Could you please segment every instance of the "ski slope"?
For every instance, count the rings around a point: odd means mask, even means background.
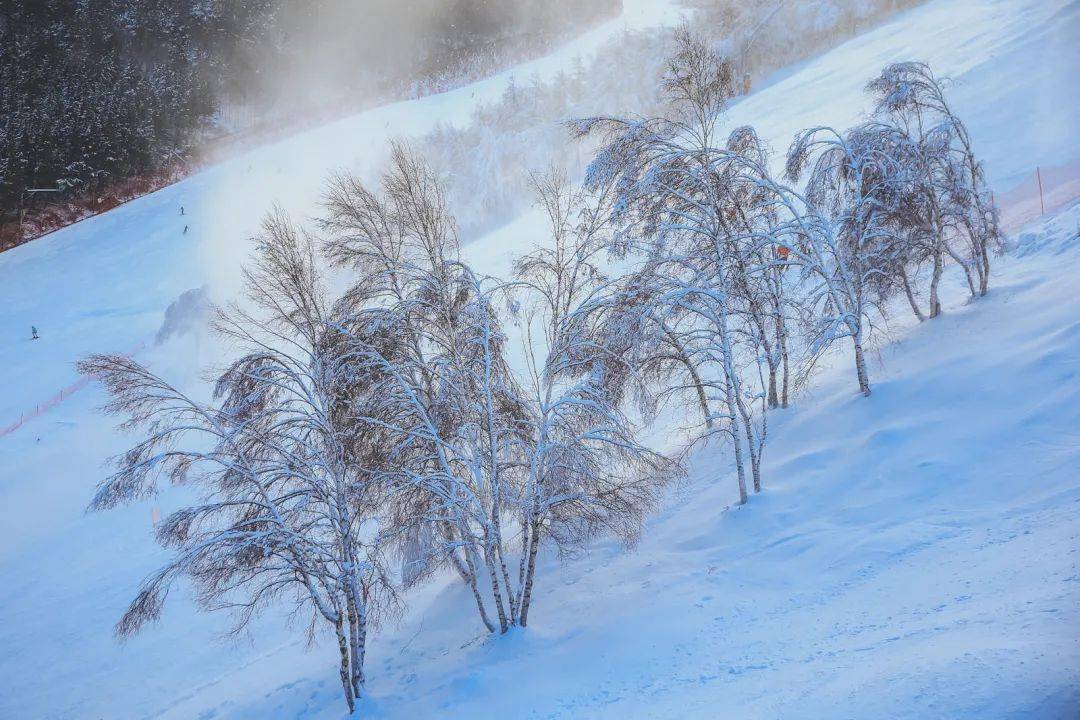
[[[497,100],[511,82],[534,78],[547,79],[572,66],[576,58],[586,57],[625,30],[675,24],[683,16],[670,0],[625,0],[623,15],[581,35],[550,54],[459,89],[418,99],[385,105],[241,154],[162,190],[132,201],[115,211],[92,217],[0,256],[0,329],[5,340],[0,347],[0,363],[13,371],[0,387],[0,428],[75,378],[71,363],[91,351],[125,351],[154,336],[165,308],[183,291],[209,283],[220,296],[228,297],[238,284],[238,268],[263,217],[276,204],[302,218],[315,214],[329,173],[343,168],[370,177],[383,165],[389,139],[415,137],[429,132],[438,123],[466,123],[477,103]],[[30,346],[31,324],[39,329],[42,339]]]
[[[675,492],[633,553],[602,542],[587,557],[563,567],[552,557],[542,569],[540,595],[528,631],[504,641],[483,640],[480,627],[440,629],[446,606],[467,608],[468,599],[455,587],[424,607],[418,602],[408,623],[378,648],[371,666],[374,717],[701,718],[1010,718],[1066,720],[1080,713],[1080,330],[1073,268],[1080,260],[1080,203],[1022,233],[1000,264],[990,296],[968,305],[959,274],[949,276],[945,317],[915,327],[901,313],[871,370],[875,395],[861,399],[847,357],[841,355],[791,411],[772,415],[764,471],[766,491],[738,509],[726,457],[699,456],[685,488]],[[249,718],[269,713],[289,696],[284,691],[254,705]]]
[[[532,628],[509,638],[485,639],[457,585],[431,584],[412,597],[407,615],[372,641],[365,717],[1074,718],[1080,705],[1080,327],[1076,301],[1080,208],[1073,205],[1021,232],[997,268],[989,297],[967,305],[958,277],[950,275],[945,318],[914,327],[899,312],[872,370],[874,397],[858,399],[843,356],[788,411],[771,418],[765,493],[734,511],[732,485],[723,456],[701,456],[633,553],[606,542],[566,566],[544,557]],[[243,638],[220,640],[227,619],[200,613],[183,591],[171,599],[161,623],[121,646],[110,630],[141,578],[165,557],[150,539],[153,502],[90,516],[82,514],[106,457],[126,446],[94,409],[103,396],[89,388],[0,442],[0,718],[338,718],[343,714],[333,664],[324,648],[310,649],[271,612]],[[71,362],[91,351],[125,351],[153,338],[167,305],[185,290],[207,283],[227,295],[258,219],[275,202],[301,216],[314,213],[324,175],[340,166],[368,174],[379,166],[387,137],[422,133],[437,121],[466,121],[473,102],[501,94],[511,72],[443,95],[385,106],[235,158],[172,187],[0,255],[0,426],[74,379]],[[1079,69],[1080,3],[1061,0],[934,0],[777,77],[731,109],[731,124],[751,123],[780,151],[797,129],[819,123],[850,124],[866,106],[860,87],[888,61],[921,58],[955,81],[950,96],[966,121],[996,189],[1006,190],[1037,165],[1061,165],[1080,159],[1080,123],[1073,88]],[[628,4],[627,14],[514,73],[551,75],[625,27],[672,23],[677,10],[643,0]],[[544,234],[535,212],[467,246],[471,259],[494,272]],[[215,357],[212,349],[182,337],[139,356],[172,377],[192,377],[191,368]],[[184,502],[184,488],[169,488],[156,503],[163,513]]]

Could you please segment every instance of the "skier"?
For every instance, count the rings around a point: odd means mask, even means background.
[[[185,213],[184,207],[182,204],[180,207],[180,214],[182,217]]]
[[[39,339],[39,335],[36,326],[32,326],[32,339]]]
[[[186,224],[184,227],[183,234],[187,234],[189,225],[188,227]]]

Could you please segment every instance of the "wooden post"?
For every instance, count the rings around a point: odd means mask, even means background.
[[[1039,194],[1040,202],[1040,206],[1041,214],[1044,215],[1045,213],[1045,207],[1043,193],[1043,187],[1041,179],[1041,172],[1039,167],[1037,165],[1036,171]]]

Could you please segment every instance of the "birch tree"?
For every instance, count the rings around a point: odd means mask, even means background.
[[[181,576],[192,580],[199,603],[210,610],[230,610],[235,616],[234,631],[242,630],[257,611],[273,603],[284,603],[308,618],[310,635],[320,627],[332,628],[338,645],[342,689],[350,711],[362,691],[368,633],[378,613],[397,604],[378,534],[366,530],[376,520],[386,492],[377,477],[348,460],[362,442],[348,421],[349,385],[356,382],[356,364],[349,345],[339,342],[337,323],[324,301],[312,244],[280,214],[268,219],[258,240],[254,265],[245,271],[249,310],[236,306],[218,313],[217,330],[245,351],[217,379],[211,401],[203,402],[128,357],[95,355],[79,364],[82,372],[103,381],[111,397],[104,410],[125,418],[124,428],[144,433],[143,439],[116,460],[117,470],[101,484],[90,508],[98,511],[153,496],[163,480],[196,486],[200,500],[169,515],[157,528],[157,541],[174,552],[169,562],[149,576],[117,625],[117,634],[128,637],[159,616],[169,591]]]
[[[707,433],[719,419],[733,446],[741,503],[747,499],[746,465],[748,460],[755,490],[761,487],[760,467],[765,438],[764,413],[753,410],[756,398],[777,404],[776,374],[783,357],[776,339],[787,333],[781,286],[762,261],[773,244],[765,239],[774,220],[754,171],[761,172],[763,149],[750,128],[732,132],[726,143],[719,141],[717,123],[735,87],[729,63],[684,31],[663,83],[672,117],[636,118],[594,117],[575,122],[577,136],[599,135],[603,145],[589,169],[587,184],[594,189],[607,188],[614,194],[612,221],[620,226],[620,237],[640,260],[640,267],[626,280],[622,309],[636,315],[639,326],[655,330],[641,336],[668,343],[673,360],[656,366],[687,372],[702,410]],[[747,374],[746,357],[757,358],[763,350],[770,379],[754,390],[755,372]],[[721,406],[721,412],[711,409],[713,401]]]
[[[500,528],[504,434],[520,410],[502,353],[504,341],[481,281],[459,260],[456,230],[438,182],[430,168],[404,144],[395,144],[377,192],[351,176],[340,176],[333,182],[326,201],[326,254],[336,265],[352,268],[354,281],[342,300],[343,330],[360,349],[374,411],[355,418],[358,423],[387,432],[387,453],[393,460],[386,479],[395,487],[393,503],[400,550],[407,548],[414,581],[443,565],[452,566],[472,592],[481,620],[490,631],[508,628],[512,598],[506,596]],[[490,619],[490,605],[496,609],[498,626]],[[483,582],[491,587],[485,602]]]
[[[875,117],[898,128],[908,139],[910,163],[907,172],[908,192],[902,212],[896,219],[932,267],[929,291],[929,318],[940,314],[939,284],[947,256],[963,268],[972,297],[985,295],[988,288],[992,252],[1001,248],[1002,240],[998,212],[986,182],[983,167],[976,157],[968,130],[947,101],[943,84],[925,63],[903,62],[889,65],[866,87],[873,97]]]
[[[588,258],[569,252],[569,238],[582,236],[560,212],[554,255],[536,254],[519,265],[520,278],[510,285],[477,273],[459,258],[456,234],[434,173],[405,146],[396,145],[378,191],[370,191],[354,178],[338,178],[327,200],[327,253],[338,263],[356,270],[356,282],[342,299],[343,329],[364,365],[371,411],[353,416],[357,423],[386,432],[386,481],[392,488],[393,523],[417,581],[439,566],[452,566],[469,588],[481,620],[492,633],[527,623],[535,586],[537,549],[547,539],[566,552],[606,528],[630,538],[652,501],[663,461],[637,444],[631,426],[619,412],[589,347],[579,339],[589,326],[572,314],[583,293],[597,278]],[[509,367],[499,302],[529,294],[529,306],[544,306],[544,322],[530,309],[526,326],[546,329],[543,354],[530,357],[527,383]],[[554,191],[545,197],[560,208],[563,195]]]
[[[871,394],[864,347],[873,314],[884,314],[884,301],[889,293],[898,242],[887,221],[889,212],[896,202],[896,177],[901,167],[892,150],[898,141],[891,127],[869,121],[845,133],[823,126],[801,131],[795,138],[787,156],[786,171],[789,179],[796,182],[805,176],[804,195],[777,185],[774,194],[790,215],[783,232],[792,238],[788,262],[800,267],[808,286],[805,304],[815,315],[811,347],[821,352],[839,338],[850,337],[860,390],[865,395]]]
[[[535,582],[537,550],[545,540],[564,555],[582,550],[595,535],[606,531],[631,544],[637,537],[648,511],[655,506],[658,490],[679,470],[672,461],[641,443],[635,425],[620,408],[631,381],[632,370],[602,327],[611,280],[603,268],[602,256],[610,246],[607,223],[608,195],[591,198],[583,191],[571,189],[561,172],[533,177],[538,199],[550,226],[550,240],[518,260],[511,292],[513,313],[523,341],[526,373],[524,384],[531,411],[525,451],[527,470],[518,501],[521,536],[519,625],[526,626]]]

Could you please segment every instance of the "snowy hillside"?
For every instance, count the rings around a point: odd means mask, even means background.
[[[763,496],[737,509],[726,460],[698,457],[687,485],[651,523],[641,547],[629,554],[608,543],[561,569],[549,558],[560,584],[540,600],[536,627],[506,641],[472,643],[460,632],[433,632],[446,605],[468,601],[456,587],[417,612],[373,664],[387,679],[373,684],[376,717],[501,717],[530,707],[529,717],[950,718],[1069,718],[1080,706],[1080,405],[1080,335],[1070,266],[1080,260],[1080,204],[1020,234],[987,302],[951,304],[940,322],[891,329],[895,340],[881,350],[874,396],[868,402],[855,395],[847,366],[828,371],[796,408],[774,421],[765,474],[773,479]],[[291,704],[287,690],[253,706],[250,718]],[[962,297],[961,279],[953,275],[949,292]]]
[[[876,389],[869,400],[855,395],[846,357],[835,358],[790,409],[771,416],[765,492],[737,509],[726,458],[699,454],[634,551],[605,540],[567,563],[542,555],[547,581],[529,630],[493,639],[464,611],[469,599],[460,584],[433,582],[411,597],[404,617],[382,629],[369,654],[370,679],[363,717],[1068,718],[1080,713],[1080,333],[1074,269],[1080,261],[1080,204],[1072,203],[1013,234],[986,299],[968,305],[957,268],[947,272],[945,316],[928,323],[893,322],[872,363]],[[166,556],[151,538],[152,519],[186,502],[185,488],[170,488],[161,499],[103,513],[83,514],[107,457],[127,446],[95,409],[104,396],[91,385],[0,441],[0,718],[194,718],[341,717],[340,686],[326,656],[284,627],[284,612],[267,614],[242,638],[221,640],[227,619],[201,613],[183,591],[172,598],[161,622],[120,646],[111,630],[141,579]],[[437,121],[465,121],[474,102],[501,94],[509,73],[443,95],[383,107],[251,152],[145,198],[0,255],[0,428],[77,380],[71,363],[90,352],[132,352],[157,369],[191,379],[194,367],[219,358],[191,337],[152,345],[166,308],[180,293],[207,283],[228,295],[259,219],[275,201],[301,216],[314,214],[324,177],[338,166],[369,174],[382,163],[387,137],[423,133]],[[823,55],[784,72],[730,110],[730,125],[751,124],[780,152],[802,127],[824,123],[847,127],[866,110],[863,84],[891,60],[926,59],[944,77],[999,194],[1026,180],[1035,166],[1065,166],[1080,159],[1080,112],[1071,96],[1080,64],[1080,4],[1066,0],[934,0]],[[515,73],[551,75],[626,26],[673,24],[680,14],[671,4],[634,0],[623,16]],[[492,273],[545,236],[534,211],[465,247],[470,260]]]

